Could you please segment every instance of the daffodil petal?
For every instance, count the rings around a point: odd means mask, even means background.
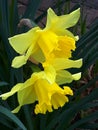
[[[38,50],[34,52],[31,56],[31,59],[33,57],[36,61],[41,63],[45,61],[45,57],[41,49],[39,48]]]
[[[37,30],[40,30],[38,29],[40,28],[37,27],[33,28],[29,31],[25,33],[19,34],[9,38],[10,45],[14,48],[14,50],[20,54],[24,54],[25,52],[32,43],[32,40],[33,42],[35,38],[34,37],[35,34]]]
[[[58,38],[56,34],[51,31],[39,31],[40,38],[39,36],[38,40],[38,44],[45,56],[45,57],[48,57],[50,53],[56,48],[58,47],[58,43],[56,42],[58,42]],[[48,55],[48,56],[47,56],[47,55]]]
[[[72,76],[74,80],[79,80],[81,77],[81,72],[79,73],[73,74]]]
[[[21,106],[16,107],[14,110],[10,111],[13,113],[18,113],[21,108]]]
[[[1,96],[3,100],[5,100],[9,97],[16,93],[17,92],[22,88],[23,84],[21,83],[19,83],[13,87],[10,92],[5,93],[1,95],[0,94],[0,98]]]
[[[48,11],[47,19],[46,30],[49,29],[55,32],[57,32],[55,31],[59,29],[63,29],[63,30],[67,28],[71,27],[75,25],[79,19],[80,15],[80,8],[76,10],[69,14],[60,16],[57,16],[51,8],[49,8]]]
[[[64,58],[58,58],[51,60],[50,58],[50,61],[47,61],[43,63],[43,65],[44,67],[49,65],[50,64],[57,70],[65,69],[72,68],[80,68],[82,65],[82,59],[76,60],[72,60]]]
[[[22,55],[23,56],[17,56],[13,59],[12,64],[13,69],[14,68],[18,68],[25,64],[26,64],[27,61],[26,56]]]
[[[37,99],[35,92],[33,87],[29,86],[29,89],[28,87],[24,89],[23,90],[18,92],[18,101],[20,106],[24,105],[25,104],[29,104],[34,103]]]
[[[55,67],[49,66],[44,69],[47,79],[51,84],[55,82],[56,76],[56,72],[54,68]]]
[[[46,29],[45,27],[46,30],[51,28],[56,22],[58,19],[58,17],[55,13],[50,7],[47,12],[47,18]]]
[[[46,114],[47,110],[50,112],[54,111],[53,110],[51,105],[44,104],[40,105],[42,104],[37,104],[35,107],[35,111],[34,109],[35,114],[42,113],[42,114]]]
[[[31,42],[27,40],[30,39],[30,35],[27,34],[29,33],[24,33],[22,34],[16,35],[10,38],[9,39],[10,44],[14,49],[15,51],[21,54],[23,54],[27,49],[30,45],[31,43]]]
[[[81,77],[81,71],[80,73],[72,74],[69,72],[65,70],[59,70],[58,72],[57,70],[56,77],[56,83],[60,85],[68,83],[70,83],[74,80],[79,80]]]
[[[58,71],[57,72],[56,79],[56,83],[60,85],[67,83],[71,83],[73,79],[72,75],[70,75],[72,74],[65,70],[60,70]]]
[[[23,91],[24,88],[25,89],[29,87],[36,82],[36,79],[37,81],[40,76],[37,76],[36,77],[37,73],[33,73],[31,76],[31,78],[27,80],[23,83],[19,83],[14,86],[11,90],[11,91],[0,95],[0,97],[4,100],[5,100],[9,97],[16,93],[16,92]],[[42,73],[41,76],[42,78]],[[24,91],[25,91],[26,90],[24,90]],[[33,93],[33,92],[32,91],[32,93]]]
[[[36,84],[34,86],[36,94],[37,95],[39,104],[43,104],[44,103],[48,105],[50,105],[50,98],[52,97],[49,96],[50,88],[50,84],[46,81],[48,80],[42,79],[38,79],[38,81],[36,81]],[[36,86],[37,86],[37,87],[36,88]]]
[[[59,43],[58,47],[59,49],[58,50],[54,50],[54,52],[53,50],[54,58],[70,58],[72,55],[72,49],[74,51],[76,47],[75,44],[75,40],[72,38],[68,36],[59,36],[59,38],[58,45]],[[52,56],[52,53],[51,54]]]
[[[68,30],[67,29],[61,30],[63,29],[58,29],[58,31],[57,29],[55,33],[59,36],[65,36],[65,35],[70,37],[74,39],[75,41],[75,38],[73,34]]]
[[[61,95],[63,94],[56,93],[52,95],[51,101],[53,105],[54,110],[55,109],[59,109],[57,108],[60,107],[64,106],[65,103],[69,101],[68,100],[67,96]]]
[[[17,56],[13,59],[12,64],[13,69],[14,68],[18,68],[25,64],[26,64],[27,61],[30,56],[33,52],[34,51],[36,50],[32,50],[35,48],[34,47],[32,44],[27,51],[27,53],[25,55]]]
[[[72,97],[73,93],[73,92],[71,88],[67,86],[64,86],[64,91],[65,95],[71,95]]]

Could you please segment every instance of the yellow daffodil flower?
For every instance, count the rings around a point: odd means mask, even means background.
[[[38,104],[36,104],[35,109],[36,110],[34,110],[36,114],[41,113],[45,114],[47,111],[52,112],[54,107],[54,109],[57,109],[63,106],[67,101],[68,103],[68,99],[67,95],[73,95],[73,91],[67,86],[65,86],[62,88],[59,87],[55,82],[56,74],[55,69],[51,66],[47,68],[44,71],[38,72],[33,73],[30,79],[29,79],[23,83],[19,83],[12,88],[10,92],[0,95],[0,98],[1,96],[3,100],[7,99],[7,98],[17,92],[17,94],[19,105],[19,106],[11,112],[16,113],[17,113],[23,105],[28,104],[35,103],[33,102],[38,101]]]
[[[51,57],[52,58],[70,58],[71,56],[71,51],[74,50],[75,50],[76,46],[75,47],[75,42],[77,39],[71,32],[66,29],[73,26],[77,23],[77,22],[80,16],[80,9],[78,9],[69,14],[60,16],[57,16],[51,8],[49,8],[47,14],[47,20],[46,27],[43,29],[36,27],[33,28],[29,31],[25,33],[14,36],[8,39],[11,45],[15,50],[17,52],[21,55],[16,57],[15,57],[12,63],[12,66],[16,68],[17,68],[25,64],[30,57],[34,58],[37,61],[43,63],[43,62]]]

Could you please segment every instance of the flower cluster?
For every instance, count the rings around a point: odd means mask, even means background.
[[[17,68],[21,67],[22,65],[26,64],[27,60],[32,59],[37,63],[41,63],[44,69],[43,71],[38,72],[34,72],[28,80],[23,83],[19,83],[14,86],[11,90],[11,91],[1,95],[0,96],[4,100],[5,100],[10,96],[17,92],[18,102],[19,102],[19,106],[12,111],[13,113],[17,113],[23,105],[28,104],[34,103],[35,101],[39,101],[36,105],[34,110],[36,114],[41,113],[45,114],[47,111],[52,112],[53,110],[63,106],[65,103],[69,101],[67,95],[73,95],[73,92],[70,87],[66,86],[61,87],[58,85],[61,85],[72,82],[73,80],[77,80],[81,78],[81,73],[72,74],[66,70],[69,68],[80,68],[82,65],[82,59],[76,60],[71,60],[72,55],[72,51],[74,51],[76,47],[76,42],[78,39],[78,37],[73,35],[70,31],[67,30],[67,28],[74,26],[77,22],[80,16],[80,9],[78,9],[69,14],[60,16],[57,16],[51,8],[49,8],[47,12],[47,21],[46,26],[43,30],[39,27],[35,27],[33,28],[29,31],[25,33],[14,36],[10,38],[9,39],[10,44],[15,50],[17,52],[21,55],[16,57],[15,57],[12,62],[12,67]]]

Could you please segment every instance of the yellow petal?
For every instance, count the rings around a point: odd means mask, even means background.
[[[39,32],[38,44],[45,56],[46,57],[48,57],[51,52],[58,47],[58,42],[57,44],[58,40],[57,38],[58,38],[56,34],[50,31],[42,31],[44,30],[40,31]]]
[[[27,60],[25,56],[23,55],[21,56],[17,56],[13,59],[12,64],[13,69],[14,68],[18,68],[25,64],[26,64]]]
[[[67,83],[71,83],[73,79],[72,75],[70,75],[72,74],[65,70],[60,70],[58,71],[57,72],[56,79],[56,83],[60,85],[63,84]]]
[[[34,103],[37,99],[37,95],[36,97],[35,91],[33,86],[33,85],[26,88],[21,91],[19,91],[17,97],[18,95],[18,101],[20,106],[24,105],[25,104],[29,104]]]
[[[72,50],[75,50],[76,46],[75,45],[75,40],[73,38],[66,36],[59,36],[58,39],[58,50],[53,50],[55,51],[51,52],[54,56],[56,58],[70,58],[72,53]],[[50,54],[50,56],[51,56],[51,55]]]
[[[56,94],[54,93],[58,93],[64,95],[64,91],[63,90],[57,83],[53,83],[51,89],[51,95]]]
[[[34,60],[40,63],[44,62],[45,61],[45,57],[41,49],[39,47],[38,50],[34,52],[31,56],[31,59],[33,56],[33,59],[36,59]]]
[[[54,24],[58,21],[58,17],[55,13],[50,7],[47,12],[47,18],[46,29],[45,27],[46,30],[52,28],[54,26],[52,25],[56,25]]]
[[[23,84],[21,83],[19,83],[13,87],[10,92],[5,93],[1,95],[0,94],[0,98],[1,96],[3,100],[7,100],[6,99],[14,94],[20,90],[23,86]]]
[[[73,93],[73,92],[71,88],[67,86],[64,86],[64,89],[65,95],[71,95],[72,97]]]
[[[67,29],[61,30],[63,29],[58,29],[58,31],[57,29],[55,33],[59,36],[65,36],[65,35],[70,37],[73,38],[76,42],[76,39],[74,35],[68,30]]]
[[[74,80],[79,80],[81,77],[81,72],[79,73],[73,74],[72,76]]]
[[[27,51],[25,55],[17,56],[13,59],[12,64],[13,69],[14,68],[18,68],[25,64],[26,64],[27,61],[32,53],[36,50],[33,45],[34,45],[34,44],[30,46]]]
[[[68,98],[65,96],[61,94],[57,93],[53,94],[51,98],[51,103],[52,101],[53,107],[54,109],[58,109],[58,108],[63,106],[67,101],[68,103]]]
[[[44,104],[50,105],[50,98],[49,94],[50,90],[50,85],[47,81],[47,80],[42,79],[38,79],[34,85],[35,91],[38,98],[39,105],[40,104],[46,103]]]
[[[58,109],[58,107],[62,107],[67,101],[68,103],[68,97],[66,96],[67,94],[70,95],[70,92],[68,91],[72,90],[68,87],[66,87],[70,89],[67,90],[66,88],[66,90],[61,88],[55,83],[51,86],[53,86],[51,89],[52,96],[51,97],[51,102],[54,108],[54,109]]]
[[[49,8],[48,11],[47,19],[46,30],[49,29],[55,32],[57,32],[55,31],[59,29],[63,29],[63,30],[67,28],[71,27],[75,25],[79,19],[80,15],[80,9],[78,9],[69,14],[60,16],[57,16],[51,8]]]
[[[60,85],[68,83],[70,83],[74,80],[79,80],[81,77],[81,73],[72,74],[69,72],[65,70],[59,70],[58,72],[57,70],[56,77],[56,83]]]
[[[56,76],[56,72],[53,66],[49,66],[45,68],[44,69],[47,79],[47,82],[48,80],[50,84],[51,82],[51,84],[55,82]]]
[[[13,113],[18,113],[21,108],[21,106],[16,107],[14,110],[10,111]]]
[[[1,95],[0,96],[3,100],[5,100],[9,97],[16,93],[17,92],[22,91],[24,89],[28,88],[29,87],[36,82],[36,79],[37,81],[40,76],[39,77],[35,75],[37,75],[37,73],[33,73],[31,76],[31,78],[27,80],[23,83],[19,83],[14,86],[11,90],[10,92],[5,93]],[[42,73],[41,76],[42,78]],[[25,91],[26,90],[24,90],[24,91]]]
[[[46,114],[47,111],[52,112],[53,110],[51,105],[44,104],[40,105],[42,104],[37,104],[35,107],[35,111],[34,109],[35,114],[42,113],[42,114]]]
[[[64,58],[58,58],[54,59],[51,59],[43,63],[43,65],[44,67],[50,65],[50,64],[57,70],[65,69],[72,68],[80,68],[82,65],[82,59],[76,60],[72,60]]]
[[[20,54],[24,54],[25,52],[32,43],[35,44],[32,42],[35,42],[36,31],[40,29],[37,27],[36,27],[34,28],[29,31],[25,33],[19,34],[9,38],[9,41],[11,45],[14,49],[14,50]]]

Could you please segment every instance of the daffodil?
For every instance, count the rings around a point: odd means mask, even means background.
[[[21,55],[16,57],[15,57],[12,63],[12,66],[16,68],[17,68],[25,64],[30,57],[41,63],[46,62],[44,61],[50,58],[70,58],[71,56],[72,50],[75,50],[76,46],[75,43],[77,39],[71,32],[66,29],[73,26],[77,23],[80,16],[80,9],[78,9],[69,14],[60,16],[57,16],[51,8],[49,8],[47,12],[47,19],[46,26],[43,30],[39,27],[35,27],[33,28],[29,31],[25,33],[21,34],[19,34],[8,39],[11,45],[15,50],[17,52]]]
[[[19,106],[12,111],[13,113],[17,113],[23,105],[28,104],[34,103],[35,101],[39,101],[38,102],[35,107],[35,110],[34,110],[36,114],[41,113],[45,114],[47,111],[52,112],[54,108],[55,109],[59,109],[57,108],[64,106],[65,103],[69,101],[67,95],[73,95],[73,91],[67,86],[62,87],[64,88],[59,87],[55,81],[56,75],[55,69],[51,66],[45,69],[45,70],[40,72],[36,72],[32,74],[30,79],[29,79],[23,83],[19,83],[12,88],[10,92],[0,95],[0,98],[1,96],[3,100],[5,100],[10,96],[17,92],[18,102],[19,102]]]

